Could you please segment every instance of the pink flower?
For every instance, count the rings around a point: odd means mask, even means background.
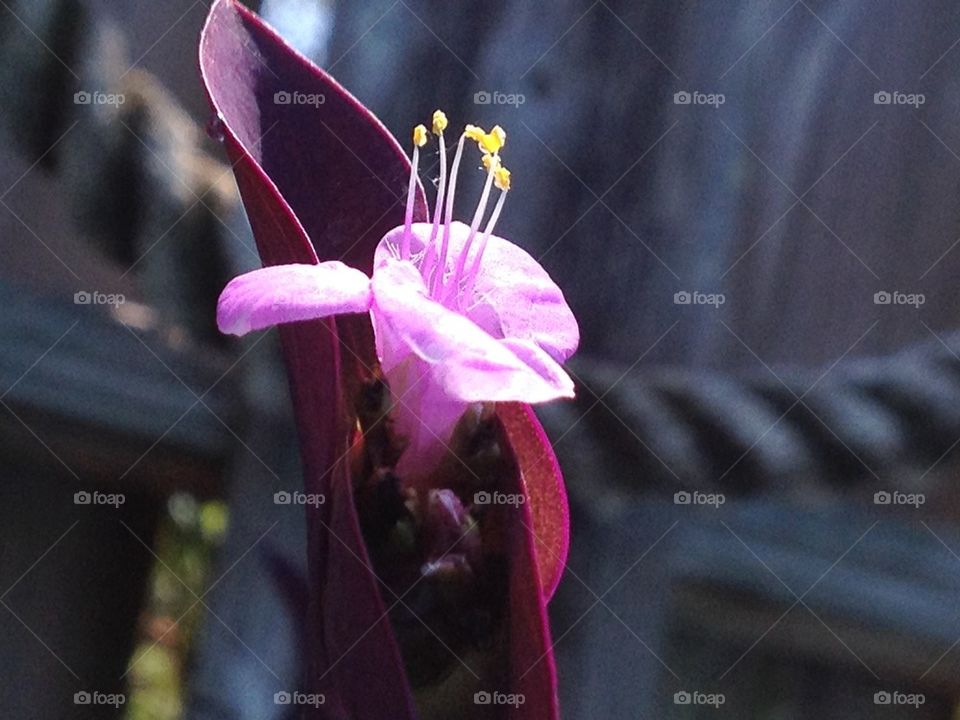
[[[233,279],[221,294],[217,319],[222,332],[240,335],[274,325],[352,313],[369,313],[374,327],[378,360],[391,389],[396,427],[409,443],[400,467],[412,473],[428,471],[441,454],[457,421],[472,403],[517,401],[532,404],[573,396],[573,383],[560,364],[574,352],[579,340],[578,325],[561,292],[540,264],[520,247],[492,233],[510,188],[510,175],[499,159],[506,135],[498,126],[488,133],[469,125],[459,139],[449,177],[446,181],[445,115],[437,110],[432,127],[438,138],[441,164],[437,201],[432,222],[412,222],[419,148],[427,142],[425,126],[416,127],[405,224],[386,233],[377,246],[372,277],[339,261],[266,267]],[[486,169],[486,183],[471,225],[451,220],[458,172],[467,139],[478,142]],[[499,190],[499,199],[481,233],[480,228],[493,186]]]
[[[432,218],[409,160],[378,119],[335,80],[290,48],[280,36],[237,0],[214,0],[201,40],[200,66],[215,118],[210,127],[229,157],[263,264],[269,267],[298,263],[312,265],[338,258],[356,270],[345,273],[334,263],[337,281],[318,285],[311,270],[294,270],[283,278],[285,293],[266,282],[267,298],[252,285],[248,299],[237,299],[236,332],[277,323],[299,435],[306,492],[324,494],[326,503],[305,507],[309,599],[304,618],[304,690],[325,695],[326,703],[302,709],[309,720],[350,717],[365,720],[415,720],[439,709],[444,717],[474,716],[476,687],[469,681],[439,688],[431,710],[418,714],[424,688],[414,687],[390,609],[396,602],[373,569],[371,549],[362,531],[354,462],[369,438],[358,435],[358,391],[376,379],[370,369],[397,357],[389,378],[398,402],[405,372],[416,363],[439,382],[433,398],[448,400],[446,380],[453,392],[467,384],[440,372],[438,346],[412,341],[437,334],[430,322],[405,315],[400,336],[389,325],[373,330],[384,305],[395,309],[410,293],[424,295],[461,322],[466,319],[535,371],[537,351],[525,359],[516,339],[529,341],[556,362],[576,346],[576,327],[554,286],[521,251],[481,228],[482,211],[468,230],[436,211]],[[564,571],[569,541],[568,509],[563,479],[548,439],[530,407],[521,401],[495,404],[495,442],[510,469],[496,481],[499,492],[525,497],[524,503],[481,521],[489,531],[478,547],[468,542],[436,558],[451,529],[465,519],[469,497],[451,496],[443,485],[424,483],[429,532],[423,537],[431,572],[457,571],[461,559],[471,564],[493,544],[504,566],[506,586],[497,595],[509,610],[502,641],[477,669],[483,689],[523,695],[525,702],[517,708],[482,708],[525,720],[558,720],[557,675],[546,607]],[[509,175],[498,163],[503,134],[468,128],[468,138],[485,146],[489,197],[493,187],[509,188]],[[293,91],[325,97],[325,103],[309,110],[276,101],[277,94]],[[421,385],[410,382],[396,415],[417,410],[410,401]],[[395,190],[413,185],[413,205],[397,208]],[[445,147],[441,139],[442,183],[446,199],[454,194],[453,181],[446,183]],[[383,267],[397,264],[407,268],[395,279]],[[423,423],[414,428],[429,444],[430,434]],[[380,302],[380,276],[391,285]],[[538,371],[539,382],[550,384],[554,375]],[[285,310],[279,318],[271,298]],[[421,323],[431,335],[414,332]],[[486,299],[474,308],[469,298]],[[470,402],[451,399],[460,409]],[[509,264],[517,270],[507,282]]]

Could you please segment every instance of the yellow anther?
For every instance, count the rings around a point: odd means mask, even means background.
[[[466,137],[479,143],[486,135],[485,131],[481,128],[471,124],[467,124],[464,130],[464,134]]]
[[[427,142],[428,138],[427,129],[423,124],[418,124],[413,131],[413,142],[418,147],[423,147]]]
[[[495,169],[500,166],[500,161],[498,156],[489,153],[485,153],[482,157],[482,163],[485,170],[490,171],[491,163],[495,163]]]
[[[510,188],[510,176],[511,174],[509,170],[501,165],[499,165],[494,173],[494,183],[496,187],[502,191],[508,191]]]
[[[437,109],[433,114],[432,119],[432,129],[434,134],[439,135],[445,130],[448,125],[448,118],[442,110]]]
[[[491,132],[483,134],[478,140],[478,144],[482,152],[494,154],[498,153],[505,143],[506,138],[506,134],[500,126],[495,126]]]

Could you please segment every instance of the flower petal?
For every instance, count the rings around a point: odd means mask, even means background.
[[[579,343],[579,330],[577,322],[560,289],[536,260],[519,246],[501,237],[491,235],[485,250],[471,297],[463,300],[467,316],[489,333],[498,338],[511,337],[530,341],[542,349],[558,362],[562,362],[572,355]],[[469,236],[469,226],[460,222],[452,222],[450,231],[451,235],[447,271],[452,269]],[[375,267],[394,255],[393,249],[400,241],[403,228],[396,228],[385,235],[377,249]],[[415,255],[424,251],[428,244],[432,227],[430,223],[415,223],[412,227],[412,251]],[[470,268],[481,238],[476,237],[466,267]]]
[[[239,335],[279,324],[321,318],[339,314],[367,312],[371,302],[370,280],[365,274],[338,261],[330,261],[314,265],[304,264],[277,265],[256,270],[233,279],[222,292],[218,305],[217,321],[221,332]]]
[[[574,397],[574,384],[572,380],[560,365],[547,353],[530,340],[523,340],[508,336],[499,342],[508,348],[529,367],[540,374],[542,378],[555,387],[562,390],[563,397]]]
[[[386,335],[381,343],[385,369],[395,365],[404,351],[413,354],[433,368],[432,375],[447,396],[467,403],[486,401],[517,401],[537,403],[573,395],[573,387],[568,378],[546,370],[542,357],[536,357],[536,368],[529,365],[509,348],[468,318],[429,298],[423,280],[415,266],[409,262],[387,259],[375,271],[372,283],[374,298],[374,320],[380,336]]]

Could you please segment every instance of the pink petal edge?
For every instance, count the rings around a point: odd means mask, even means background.
[[[221,294],[218,304],[217,319],[219,329],[224,333],[238,335],[284,323],[323,318],[336,315],[365,312],[369,310],[372,297],[369,278],[362,272],[337,261],[330,261],[314,265],[306,264],[275,265],[252,271],[231,280]]]

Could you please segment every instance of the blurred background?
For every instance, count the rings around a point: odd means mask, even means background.
[[[565,292],[582,325],[583,347],[571,365],[579,398],[543,409],[571,493],[574,533],[567,573],[551,609],[564,717],[793,719],[960,718],[960,514],[955,482],[960,438],[960,249],[960,6],[946,0],[782,0],[720,3],[595,0],[444,2],[437,0],[265,0],[248,3],[383,119],[399,138],[441,106],[454,122],[505,126],[514,187],[498,229],[538,257]],[[299,687],[304,525],[301,508],[274,502],[274,494],[301,488],[297,446],[274,332],[237,343],[217,335],[215,301],[228,278],[259,263],[230,171],[212,130],[197,70],[196,47],[208,0],[0,0],[0,447],[5,477],[0,492],[0,715],[11,718],[258,719],[291,717],[273,695]]]

